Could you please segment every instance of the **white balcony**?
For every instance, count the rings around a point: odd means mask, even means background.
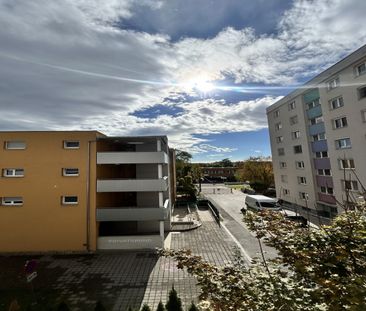
[[[168,155],[164,152],[97,152],[97,164],[168,164]]]
[[[163,221],[169,217],[169,200],[166,200],[164,206],[165,207],[127,207],[105,208],[97,208],[96,213],[96,220],[99,221]]]
[[[163,192],[168,190],[168,177],[164,177],[159,179],[113,179],[97,180],[97,192]]]

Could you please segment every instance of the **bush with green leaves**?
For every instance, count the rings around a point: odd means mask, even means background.
[[[175,258],[179,268],[186,268],[188,272],[196,276],[201,289],[199,309],[220,311],[233,310],[242,311],[285,310],[298,311],[339,311],[344,310],[361,311],[366,310],[366,211],[364,207],[360,207],[355,210],[349,210],[335,218],[329,226],[322,226],[318,228],[303,228],[297,223],[285,218],[281,213],[265,212],[256,213],[248,212],[245,216],[245,221],[250,230],[255,233],[259,243],[263,242],[275,248],[279,254],[274,260],[267,260],[262,252],[262,259],[256,259],[249,265],[234,263],[223,267],[219,267],[209,263],[199,256],[195,256],[188,250],[163,250],[162,255]]]
[[[105,307],[103,305],[99,300],[96,304],[94,311],[106,311]]]
[[[183,311],[181,299],[179,298],[177,293],[173,286],[169,293],[169,297],[165,307],[167,311]]]
[[[193,302],[192,302],[188,310],[189,311],[199,311],[199,310]]]
[[[146,304],[145,303],[141,309],[141,311],[151,311],[150,307]]]
[[[157,307],[156,311],[165,311],[165,309],[163,303],[160,301]]]

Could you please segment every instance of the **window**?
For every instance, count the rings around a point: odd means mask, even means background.
[[[288,178],[287,175],[281,175],[281,182],[287,183],[288,182]]]
[[[62,199],[62,204],[67,205],[71,205],[78,204],[78,197],[76,196],[63,196]]]
[[[23,198],[21,197],[3,197],[1,203],[6,206],[19,206],[23,205]]]
[[[336,150],[337,149],[344,149],[351,148],[351,143],[350,138],[342,138],[344,139],[339,139],[335,141]]]
[[[300,131],[295,131],[291,133],[292,139],[296,139],[300,138]]]
[[[339,159],[339,165],[340,169],[355,169],[355,164],[353,159]]]
[[[344,106],[344,104],[343,97],[337,97],[339,98],[335,98],[329,101],[330,109],[333,110]]]
[[[319,99],[317,99],[313,101],[306,104],[308,110],[309,109],[313,108],[315,107],[319,105],[320,105]]]
[[[355,71],[357,77],[358,76],[362,75],[366,73],[366,64],[365,62],[361,64],[360,64],[355,67]]]
[[[294,152],[295,154],[299,154],[302,153],[302,146],[301,145],[298,145],[294,146]]]
[[[3,177],[24,177],[24,169],[16,168],[5,168],[7,169],[3,169]]]
[[[339,87],[340,83],[340,81],[338,77],[337,78],[330,80],[327,84],[328,90],[331,90],[336,88]]]
[[[328,153],[327,151],[324,151],[320,152],[316,152],[316,158],[328,158]]]
[[[326,138],[326,134],[324,133],[319,133],[321,134],[314,135],[312,136],[313,140],[314,141],[325,140]]]
[[[278,131],[278,130],[282,129],[282,123],[280,122],[278,123],[276,123],[275,126],[275,130]]]
[[[281,162],[279,164],[281,169],[282,168],[286,168],[287,167],[287,163],[285,162]]]
[[[334,129],[343,128],[341,127],[345,127],[349,124],[347,124],[347,119],[346,117],[343,117],[339,118],[333,120],[333,125]]]
[[[279,143],[283,142],[284,138],[283,140],[283,136],[280,136],[276,137],[276,142]]]
[[[303,200],[308,200],[308,193],[304,192],[299,192],[299,198]]]
[[[79,169],[77,168],[63,168],[63,176],[79,176]]]
[[[307,178],[303,177],[298,176],[298,182],[299,184],[306,185],[306,179]]]
[[[320,191],[321,193],[333,195],[334,192],[332,187],[322,187],[324,186],[320,187]]]
[[[275,110],[277,111],[273,112],[274,117],[277,118],[280,116],[280,111],[279,110]]]
[[[358,182],[354,180],[341,180],[342,184],[343,190],[358,191],[359,190],[358,186]]]
[[[25,149],[26,147],[26,145],[24,141],[6,141],[5,144],[5,149],[10,150],[18,150]]]
[[[331,176],[331,170],[329,169],[318,169],[317,172],[318,170],[318,175],[325,176]]]
[[[361,113],[362,121],[365,122],[366,122],[366,110],[362,110]]]
[[[64,148],[67,149],[79,149],[80,147],[80,142],[78,141],[64,141]]]
[[[298,117],[296,116],[292,116],[294,117],[290,117],[289,121],[290,119],[290,125],[293,125],[298,123]]]
[[[323,116],[319,116],[321,117],[317,117],[309,120],[310,125],[314,125],[319,123],[324,122]]]
[[[285,155],[285,153],[284,148],[278,148],[278,155],[281,156]]]
[[[304,162],[302,161],[296,161],[295,163],[296,169],[304,169],[305,165],[304,167]]]
[[[283,188],[282,190],[283,194],[283,195],[287,196],[290,195],[290,190],[288,189]]]
[[[358,93],[359,99],[362,99],[366,97],[366,86],[362,87],[358,89]]]
[[[294,100],[292,103],[291,101],[288,105],[288,110],[294,110],[296,108],[296,104]]]

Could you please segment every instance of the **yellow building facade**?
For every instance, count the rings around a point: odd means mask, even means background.
[[[151,154],[143,158],[147,152],[136,152],[135,163],[124,163],[136,149],[135,142],[123,141],[123,146],[134,146],[128,150],[119,149],[120,141],[114,149],[106,150],[106,141],[111,147],[116,140],[96,131],[52,131],[48,132],[0,132],[0,167],[1,171],[0,186],[0,253],[17,252],[82,252],[93,251],[104,247],[108,249],[144,248],[151,238],[164,237],[164,230],[160,224],[165,222],[165,229],[169,227],[171,200],[169,191],[162,195],[167,189],[146,189],[146,179],[138,180],[139,173],[143,177],[145,171],[165,171],[160,167],[165,164],[150,163]],[[156,208],[164,208],[158,198],[155,206],[144,206],[145,195],[155,196],[155,190],[157,198],[163,197],[169,204],[165,206],[164,218],[156,216]],[[145,234],[146,243],[142,246],[132,241],[141,239],[141,234]],[[112,155],[112,162],[98,164],[97,156],[102,160]],[[161,142],[161,136],[153,139],[142,141],[141,145],[157,141]],[[144,230],[121,230],[129,227],[152,228]],[[143,219],[139,219],[139,213],[141,207],[146,209]],[[106,236],[101,239],[99,229],[101,225]],[[128,204],[124,203],[126,198],[137,197]],[[127,167],[129,176],[124,175]],[[151,213],[150,219],[145,217]],[[167,146],[166,153],[170,154]]]

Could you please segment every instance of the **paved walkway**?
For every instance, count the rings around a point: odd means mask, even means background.
[[[245,206],[245,200],[246,194],[245,194],[238,190],[232,190],[222,185],[209,185],[205,184],[202,188],[202,192],[207,199],[209,200],[218,208],[223,219],[223,223],[240,244],[247,254],[247,259],[257,257],[261,257],[258,241],[253,233],[249,231],[248,227],[243,221],[243,213],[239,210]],[[262,243],[262,244],[266,258],[273,258],[277,255],[275,249],[269,247]],[[212,189],[216,189],[214,194]]]
[[[38,277],[34,280],[35,292],[40,299],[46,289],[55,292],[55,296],[68,303],[72,311],[92,310],[99,299],[108,310],[128,311],[128,307],[139,308],[143,303],[147,303],[155,310],[160,300],[166,302],[170,290],[173,284],[186,307],[193,301],[197,301],[198,293],[195,278],[182,270],[178,270],[174,261],[168,258],[161,258],[150,252],[117,252],[115,253],[101,253],[93,255],[53,256],[43,256],[39,258]],[[200,210],[199,215],[203,226],[191,231],[170,233],[170,247],[174,249],[191,249],[194,254],[200,255],[210,262],[220,265],[227,263],[233,259],[233,248],[235,244],[223,228],[219,227],[208,210]],[[0,287],[8,288],[10,286],[24,287],[24,281],[14,284],[15,271],[21,271],[25,261],[25,257],[10,258],[0,257],[0,264],[4,270],[7,265],[14,267],[4,274],[0,272]],[[6,306],[0,304],[0,309],[6,310]]]

